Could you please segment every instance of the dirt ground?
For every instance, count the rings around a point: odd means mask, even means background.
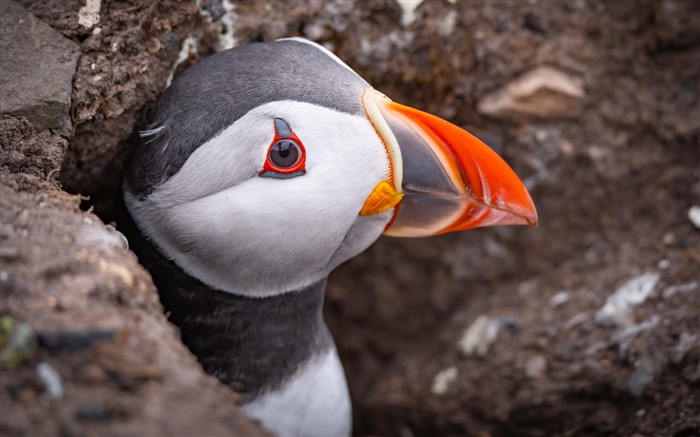
[[[325,44],[381,91],[397,101],[432,112],[474,132],[506,158],[527,185],[538,208],[540,227],[484,229],[426,239],[383,239],[331,275],[325,313],[345,365],[354,405],[354,431],[356,435],[419,436],[545,436],[554,435],[691,436],[700,434],[700,218],[700,153],[700,3],[692,1],[524,1],[502,2],[423,1],[413,12],[393,1],[303,1],[102,2],[96,23],[80,1],[22,2],[29,12],[80,47],[70,106],[71,133],[56,129],[37,132],[25,118],[0,115],[0,213],[0,346],[4,346],[0,384],[0,434],[5,435],[252,435],[262,431],[235,410],[236,394],[202,372],[163,315],[151,279],[108,225],[123,168],[150,107],[171,77],[209,53],[236,44],[299,35]]]

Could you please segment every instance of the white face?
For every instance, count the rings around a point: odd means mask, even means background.
[[[126,196],[130,213],[142,231],[160,247],[183,270],[210,286],[224,291],[252,296],[265,296],[298,289],[325,278],[333,268],[364,250],[380,236],[391,217],[392,210],[369,216],[360,216],[359,212],[375,186],[389,176],[390,164],[384,145],[366,117],[357,116],[303,102],[283,101],[265,104],[251,111],[217,136],[198,148],[188,159],[180,171],[141,202]],[[288,179],[259,177],[275,134],[274,118],[285,119],[306,150],[306,174]]]

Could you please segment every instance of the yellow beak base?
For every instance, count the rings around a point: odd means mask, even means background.
[[[388,210],[398,204],[403,197],[403,194],[396,191],[393,186],[385,181],[381,181],[376,186],[366,200],[360,212],[360,215],[365,216],[378,214]]]

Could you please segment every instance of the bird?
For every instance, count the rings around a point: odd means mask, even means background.
[[[381,236],[422,237],[486,226],[537,224],[537,213],[532,198],[518,176],[498,154],[465,130],[436,116],[390,100],[324,46],[299,37],[243,45],[211,55],[182,72],[160,96],[126,170],[122,190],[132,248],[152,276],[167,316],[179,329],[182,340],[208,372],[241,394],[241,411],[281,436],[311,435],[342,436],[351,435],[351,404],[345,374],[333,339],[322,314],[327,277],[335,267],[364,251]]]

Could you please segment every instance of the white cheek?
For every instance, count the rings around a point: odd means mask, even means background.
[[[302,191],[290,197],[285,190],[268,189],[270,185],[294,182],[258,178],[209,196],[169,208],[161,223],[167,230],[165,235],[178,237],[169,238],[169,242],[179,256],[182,267],[210,285],[226,291],[260,295],[301,288],[324,278],[326,274],[324,269],[333,253],[343,240],[353,221],[352,214],[344,214],[342,209],[323,207],[331,204],[330,197]]]
[[[388,158],[381,142],[367,119],[300,102],[276,102],[256,109],[247,115],[248,121],[235,124],[193,153],[182,170],[145,200],[130,208],[132,214],[145,232],[185,271],[212,287],[235,293],[262,296],[301,288],[325,278],[332,268],[363,250],[379,237],[390,217],[390,212],[366,218],[357,216],[366,199],[378,182],[386,178],[389,167]],[[274,116],[284,118],[303,142],[307,153],[307,174],[290,179],[275,179],[257,176],[271,142]],[[261,129],[269,131],[267,137],[260,133]],[[240,142],[247,138],[253,145]]]

